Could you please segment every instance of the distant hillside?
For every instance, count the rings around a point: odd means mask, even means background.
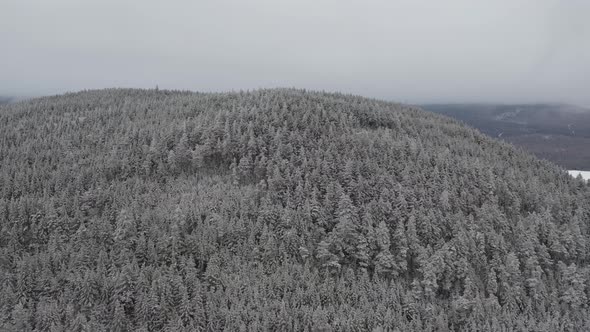
[[[13,97],[1,96],[0,97],[0,105],[5,104],[7,104],[13,102],[14,98]]]
[[[579,169],[590,170],[590,110],[570,105],[556,104],[493,105],[479,104],[433,104],[429,105],[420,105],[426,110],[450,116],[466,123],[495,138],[500,138],[530,151],[540,157],[554,162],[568,169]]]
[[[587,331],[590,324],[590,187],[553,164],[443,116],[410,106],[342,94],[283,89],[230,93],[200,93],[148,90],[109,89],[35,99],[1,107],[0,121],[0,331]]]

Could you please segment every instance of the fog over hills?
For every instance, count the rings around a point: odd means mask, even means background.
[[[0,105],[5,104],[11,103],[14,99],[13,97],[1,96],[0,97]]]
[[[364,331],[546,331],[587,330],[590,326],[588,299],[590,294],[590,187],[557,166],[448,118],[410,106],[344,94],[282,89],[226,93],[200,93],[158,90],[106,89],[41,98],[3,106],[0,115],[0,247],[0,331]]]
[[[496,138],[502,139],[522,147],[540,157],[554,162],[568,169],[590,170],[590,109],[564,104],[521,104],[509,105],[487,104],[431,104],[420,106],[427,110],[453,117],[480,130],[484,133]]]
[[[4,105],[14,103],[21,101],[23,101],[28,99],[35,98],[31,95],[21,95],[17,96],[5,95],[0,95],[0,105]]]

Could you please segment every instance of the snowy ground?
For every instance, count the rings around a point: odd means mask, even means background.
[[[572,170],[568,170],[568,173],[574,177],[577,177],[579,173],[580,173],[585,180],[590,180],[590,171],[586,171]]]

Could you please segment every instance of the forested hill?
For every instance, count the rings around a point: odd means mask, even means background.
[[[110,89],[36,99],[0,107],[0,329],[4,331],[260,331],[404,331],[417,330],[566,331],[590,329],[590,284],[589,253],[590,187],[559,168],[447,118],[407,106],[347,95],[284,89],[212,94],[147,90]]]

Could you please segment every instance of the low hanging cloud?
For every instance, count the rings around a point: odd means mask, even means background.
[[[281,86],[342,91],[408,102],[566,102],[590,106],[590,42],[590,22],[587,18],[590,8],[589,1],[505,0],[483,2],[462,0],[440,1],[345,1],[325,0],[273,1],[269,0],[147,1],[4,0],[0,5],[0,41],[2,48],[0,67],[0,94],[49,94],[82,89],[112,87],[154,87],[208,91],[247,89]]]

